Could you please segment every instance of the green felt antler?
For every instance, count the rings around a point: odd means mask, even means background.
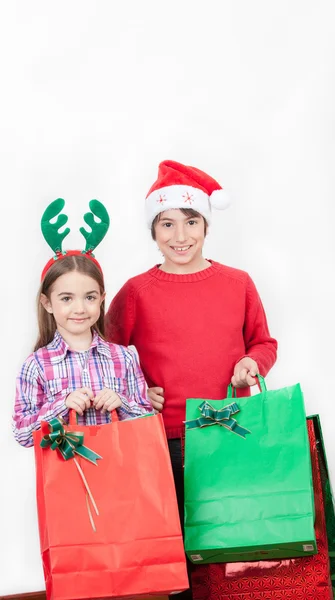
[[[108,213],[104,205],[96,199],[89,201],[89,206],[92,212],[85,213],[84,218],[87,225],[91,228],[91,232],[89,232],[83,227],[79,228],[86,241],[85,252],[92,252],[102,240],[108,231],[110,221]],[[94,215],[100,219],[100,222],[95,221]]]
[[[68,216],[64,214],[59,214],[62,210],[64,208],[65,202],[62,198],[58,198],[58,199],[50,203],[42,215],[41,224],[41,230],[46,241],[55,253],[58,253],[62,251],[62,243],[64,239],[70,231],[70,229],[66,228],[63,233],[59,233],[59,229],[66,224],[68,220]],[[50,220],[54,218],[59,215],[55,223],[51,223]]]

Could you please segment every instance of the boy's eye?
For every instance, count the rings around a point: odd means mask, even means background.
[[[69,296],[65,296],[60,299],[64,302],[66,302],[71,299]]]
[[[195,220],[190,220],[188,223],[191,225],[196,225],[197,223],[197,221]]]
[[[164,227],[170,228],[172,225],[172,223],[167,222],[163,224],[163,228]]]

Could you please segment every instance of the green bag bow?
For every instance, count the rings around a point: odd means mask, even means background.
[[[241,411],[235,401],[229,405],[218,410],[215,410],[211,404],[207,401],[203,401],[198,408],[199,408],[202,416],[195,420],[185,422],[186,429],[192,429],[215,425],[219,425],[224,427],[237,434],[245,439],[246,435],[251,433],[249,430],[239,425],[235,419],[231,416]]]
[[[44,436],[41,441],[40,445],[43,449],[49,447],[53,450],[59,450],[65,460],[75,457],[76,454],[96,465],[96,460],[102,458],[102,457],[87,447],[83,445],[84,435],[82,432],[72,432],[66,431],[60,418],[53,418],[48,424],[50,431],[50,433]]]

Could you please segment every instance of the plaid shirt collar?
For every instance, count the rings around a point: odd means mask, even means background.
[[[56,364],[64,360],[68,352],[72,352],[68,345],[62,337],[57,329],[52,341],[46,346],[49,356],[51,364]],[[111,354],[110,349],[108,343],[101,338],[96,331],[93,331],[93,335],[92,342],[90,346],[89,350],[96,348],[99,353],[104,355],[110,358]]]

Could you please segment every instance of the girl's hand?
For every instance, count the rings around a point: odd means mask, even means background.
[[[85,387],[74,391],[68,395],[65,401],[66,406],[70,409],[75,410],[79,415],[83,415],[83,412],[91,406],[91,401],[93,398],[93,393],[91,389]]]
[[[152,404],[153,408],[159,412],[162,412],[165,399],[164,398],[164,389],[160,387],[153,387],[148,389],[148,396]]]
[[[235,366],[234,370],[234,374],[231,379],[232,385],[237,388],[242,388],[255,385],[257,383],[257,379],[255,377],[259,372],[258,366],[256,362],[252,359],[248,357],[243,357]]]
[[[96,396],[93,401],[93,405],[96,410],[101,410],[102,413],[106,412],[110,412],[115,409],[122,405],[121,399],[117,393],[112,390],[108,388],[103,388]]]

